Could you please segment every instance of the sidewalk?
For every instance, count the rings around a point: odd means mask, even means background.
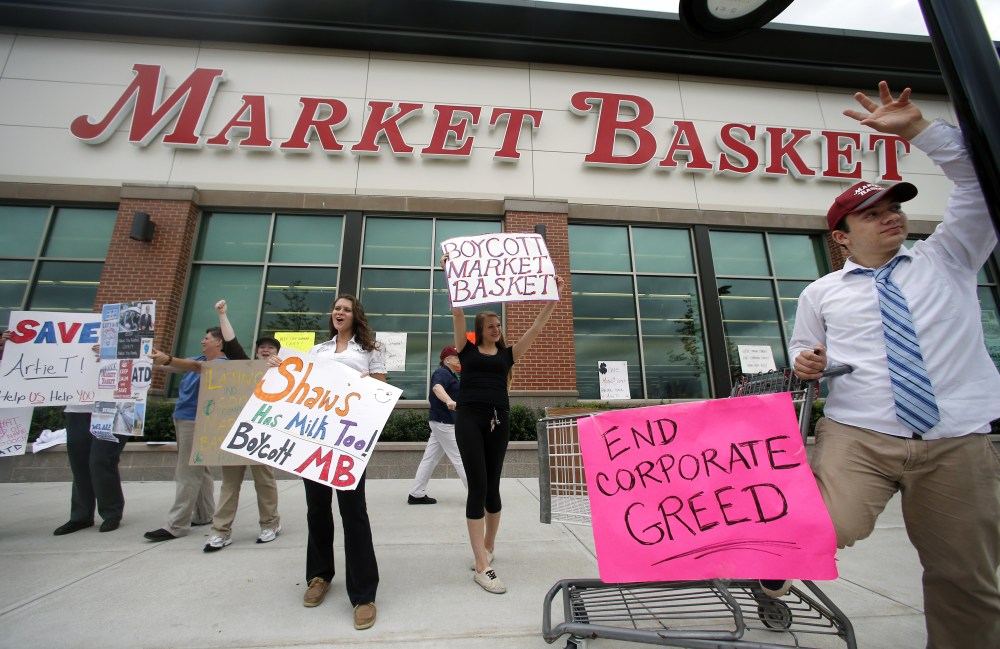
[[[203,526],[187,537],[162,543],[144,541],[143,532],[162,526],[174,492],[173,482],[126,482],[126,515],[119,531],[101,534],[95,527],[58,538],[51,532],[69,518],[69,483],[13,483],[0,485],[0,572],[5,586],[0,590],[0,649],[48,647],[123,649],[264,648],[376,647],[418,649],[538,649],[564,646],[565,638],[550,646],[541,637],[542,602],[547,591],[560,579],[598,576],[590,527],[539,524],[537,479],[512,478],[503,480],[504,515],[493,565],[508,585],[507,595],[488,594],[473,583],[463,510],[464,492],[458,480],[432,480],[429,493],[440,501],[434,506],[407,506],[408,480],[371,480],[367,483],[369,508],[381,574],[377,623],[371,630],[355,632],[341,572],[319,608],[303,608],[306,530],[304,493],[299,481],[279,481],[283,533],[272,544],[256,545],[257,515],[253,484],[245,484],[233,533],[234,544],[214,554],[201,552],[209,530]],[[903,529],[897,500],[892,501],[872,537],[839,554],[841,579],[821,586],[853,622],[860,646],[868,649],[924,646],[919,563]],[[644,646],[598,639],[589,642],[591,649]],[[337,567],[344,566],[339,522],[337,515]],[[829,637],[822,646],[844,647],[841,641]]]

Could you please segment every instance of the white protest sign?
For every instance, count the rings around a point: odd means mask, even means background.
[[[19,455],[25,454],[33,410],[32,406],[22,408],[7,408],[0,410],[0,457]]]
[[[488,303],[535,300],[558,301],[559,297],[555,277],[555,270],[544,240],[540,235],[523,233],[489,233],[470,237],[458,237],[442,242],[442,252],[449,257],[445,267],[451,306],[457,308]]]
[[[293,473],[339,490],[352,490],[356,488],[386,421],[402,391],[398,388],[368,376],[362,378],[359,372],[331,359],[303,360],[295,355],[283,360],[279,367],[270,369],[255,389],[220,448],[225,451]]]
[[[600,396],[601,400],[613,400],[630,399],[630,392],[627,365],[627,361],[598,361]]]
[[[400,372],[405,371],[405,367],[407,336],[405,332],[381,332],[376,332],[376,340],[381,344],[385,358],[387,372]]]
[[[112,442],[117,441],[114,435],[139,436],[144,435],[145,395],[141,399],[126,401],[99,401],[95,403],[94,411],[91,417],[90,433],[97,438]]]
[[[766,345],[738,345],[738,351],[741,367],[742,374],[751,374],[777,370],[776,367],[771,347]]]
[[[98,367],[92,347],[99,342],[100,314],[76,314],[53,312],[33,312],[15,311],[10,314],[9,327],[12,338],[7,341],[3,357],[0,361],[0,408],[30,407],[90,403],[94,402]]]

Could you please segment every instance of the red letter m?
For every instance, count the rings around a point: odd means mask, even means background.
[[[134,111],[128,141],[145,146],[156,137],[176,115],[176,124],[173,130],[163,138],[163,144],[194,147],[199,145],[199,133],[218,85],[224,80],[224,71],[220,69],[197,69],[162,103],[163,76],[159,65],[134,64],[133,68],[134,78],[105,117],[96,123],[92,123],[87,115],[82,115],[73,120],[69,131],[76,137],[91,144],[98,144],[109,138],[129,113]]]
[[[318,447],[294,472],[301,474],[310,464],[314,463],[318,466],[322,466],[319,477],[324,482],[328,482],[329,474],[332,461],[332,450],[327,451],[324,456],[322,452],[324,447]]]

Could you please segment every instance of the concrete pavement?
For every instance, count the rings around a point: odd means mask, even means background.
[[[0,575],[0,648],[99,647],[103,649],[232,648],[406,647],[410,649],[537,649],[564,645],[565,638],[550,646],[541,637],[542,602],[547,591],[560,579],[598,576],[590,527],[538,523],[538,484],[536,479],[510,478],[503,480],[504,515],[493,565],[509,587],[507,595],[488,594],[473,583],[464,517],[464,493],[459,480],[433,480],[428,493],[440,500],[433,506],[407,506],[408,480],[368,480],[368,500],[381,575],[377,623],[370,631],[355,631],[341,573],[320,608],[302,607],[306,536],[304,495],[300,481],[279,481],[283,533],[272,544],[256,544],[257,516],[253,485],[245,483],[233,533],[233,544],[214,554],[201,552],[210,530],[202,526],[187,537],[162,543],[144,541],[143,532],[162,526],[173,496],[173,482],[126,482],[126,515],[119,531],[98,534],[97,526],[58,538],[51,531],[68,519],[70,483],[0,483]],[[841,579],[820,585],[853,622],[861,648],[924,647],[919,563],[904,531],[897,500],[891,502],[872,537],[839,554]],[[591,649],[637,646],[599,638],[589,642]],[[805,639],[816,646],[844,647],[837,638]],[[337,519],[336,566],[344,566],[339,523]]]

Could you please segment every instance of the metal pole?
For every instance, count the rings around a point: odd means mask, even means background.
[[[956,110],[958,120],[969,150],[996,230],[1000,234],[1000,107],[1000,62],[995,45],[991,39],[975,0],[919,0],[931,40],[948,92]]]

